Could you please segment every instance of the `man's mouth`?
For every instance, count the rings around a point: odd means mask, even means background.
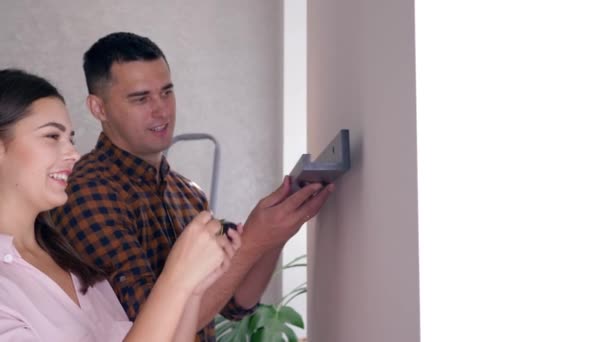
[[[150,128],[151,131],[156,132],[161,132],[167,129],[168,127],[168,123],[161,125]]]

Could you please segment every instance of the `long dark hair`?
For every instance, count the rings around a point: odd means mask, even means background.
[[[56,98],[64,102],[64,98],[52,84],[43,78],[15,69],[0,70],[0,140],[7,144],[12,140],[14,125],[29,114],[32,104],[37,100],[43,98]],[[37,242],[52,258],[62,269],[73,273],[79,278],[82,285],[81,291],[85,293],[88,288],[101,280],[105,279],[106,275],[101,269],[83,260],[66,240],[53,226],[47,212],[42,212],[35,219],[35,237]]]

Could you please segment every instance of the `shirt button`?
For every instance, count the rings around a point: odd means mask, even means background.
[[[13,262],[14,260],[13,256],[10,254],[6,254],[5,256],[4,254],[3,261],[8,264],[9,264]]]

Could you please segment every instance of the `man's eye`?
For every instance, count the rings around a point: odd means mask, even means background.
[[[133,99],[133,102],[138,103],[145,103],[147,99],[147,97],[138,97]]]

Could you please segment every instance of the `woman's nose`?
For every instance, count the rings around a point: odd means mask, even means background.
[[[72,143],[71,142],[67,148],[67,150],[65,153],[65,159],[69,160],[73,160],[75,162],[79,160],[81,156]]]

